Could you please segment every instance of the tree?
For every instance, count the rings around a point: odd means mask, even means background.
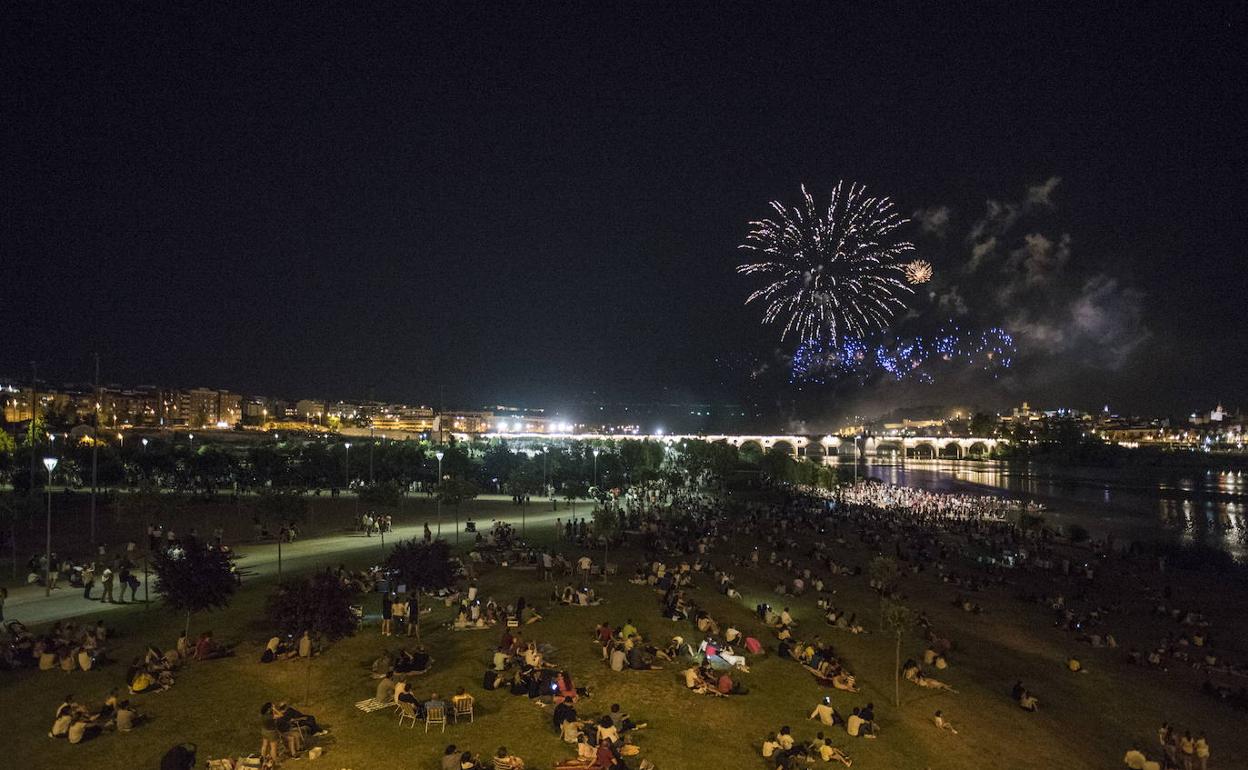
[[[585,498],[588,494],[588,485],[583,482],[577,481],[570,481],[565,483],[563,487],[564,495],[570,506],[573,518],[575,515],[575,504],[577,500]]]
[[[995,416],[982,412],[976,412],[971,418],[969,424],[969,432],[972,437],[986,438],[995,436],[999,422]]]
[[[290,635],[299,635],[306,631],[318,638],[334,641],[354,633],[358,622],[350,609],[355,594],[327,569],[307,578],[284,581],[268,599],[266,609],[267,618],[280,632]]]
[[[621,526],[620,516],[613,508],[599,505],[592,514],[592,526],[595,536],[603,540],[604,546],[604,555],[602,571],[604,584],[607,579],[607,563],[609,546],[612,539],[618,536]]]
[[[455,505],[456,539],[457,545],[459,540],[459,509],[462,502],[474,499],[478,496],[479,490],[476,485],[464,479],[446,478],[438,486],[436,492],[442,503]]]
[[[282,548],[283,542],[282,529],[305,518],[308,510],[308,502],[301,490],[287,488],[285,489],[264,489],[259,493],[256,505],[257,518],[261,521],[264,529],[270,532],[277,530],[278,576],[280,580],[282,572]]]
[[[360,488],[358,494],[360,502],[372,507],[386,509],[397,508],[402,500],[402,486],[397,482],[380,482],[382,483],[371,484]]]
[[[38,500],[31,497],[14,492],[0,497],[0,514],[7,518],[9,525],[9,535],[12,563],[12,575],[15,579],[18,574],[17,570],[18,560],[17,531],[19,520],[29,520],[42,511],[42,507]]]
[[[162,596],[163,603],[172,610],[186,613],[186,631],[189,635],[190,616],[194,613],[227,606],[237,587],[233,555],[220,549],[212,548],[195,538],[188,537],[183,539],[180,547],[157,550],[152,556],[152,565],[156,575],[156,589]]]
[[[409,540],[402,541],[395,545],[386,559],[385,566],[396,575],[400,583],[406,584],[410,590],[434,590],[451,587],[456,579],[456,568],[450,557],[449,545],[443,539],[428,543],[414,538]]]
[[[885,556],[877,556],[871,560],[868,566],[868,572],[871,580],[875,582],[879,591],[886,596],[892,592],[901,574],[899,566],[894,558]]]
[[[901,667],[900,653],[902,637],[915,623],[915,616],[912,610],[899,602],[889,599],[882,604],[882,624],[885,629],[895,635],[895,706],[900,707],[900,689]]]

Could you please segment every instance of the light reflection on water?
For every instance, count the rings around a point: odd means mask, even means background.
[[[1080,524],[1100,538],[1112,532],[1118,541],[1166,539],[1187,543],[1201,543],[1223,549],[1242,561],[1248,560],[1248,472],[1205,469],[1134,468],[1052,469],[985,461],[920,460],[909,459],[904,463],[871,461],[864,472],[886,482],[932,489],[991,493],[1043,503],[1048,520],[1057,525]]]

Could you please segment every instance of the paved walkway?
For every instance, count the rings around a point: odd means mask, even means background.
[[[91,601],[83,599],[82,590],[67,586],[53,590],[51,596],[46,596],[44,586],[25,586],[11,590],[4,607],[4,620],[19,620],[29,626],[85,615],[98,615],[142,606],[142,602],[105,604],[98,601],[101,590],[98,580],[92,594],[98,599]],[[379,535],[370,537],[354,532],[307,539],[281,545],[282,573],[286,574],[320,567],[335,566],[346,557],[355,557],[372,550],[381,561],[387,548]],[[238,568],[244,575],[244,584],[251,575],[275,575],[278,570],[278,547],[276,543],[237,545]],[[525,520],[527,530],[531,535],[536,527],[552,527],[556,518],[566,518],[570,512],[562,503],[558,511],[551,511],[548,507],[530,504]],[[383,539],[387,545],[399,540],[423,536],[423,522],[412,526],[397,527]],[[483,532],[495,518],[520,527],[522,515],[517,508],[501,515],[495,514],[485,521],[476,520],[478,526]],[[452,521],[443,521],[442,537],[454,545],[456,524]],[[136,595],[145,596],[141,562],[135,573],[141,583]],[[590,504],[577,504],[577,515],[587,517],[591,510]],[[473,533],[461,533],[461,543],[472,542]],[[150,589],[152,601],[158,601],[152,576]],[[113,595],[120,596],[118,585]]]

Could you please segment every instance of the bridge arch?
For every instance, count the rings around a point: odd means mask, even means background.
[[[875,443],[873,453],[875,457],[879,458],[902,455],[903,450],[903,444],[899,441],[879,441]]]
[[[963,450],[961,444],[956,441],[950,441],[939,447],[939,455],[940,459],[961,459],[963,455]]]
[[[792,456],[796,458],[798,455],[798,448],[795,443],[785,439],[779,439],[771,442],[771,449],[780,449]]]
[[[988,457],[990,453],[990,448],[988,443],[984,441],[975,441],[970,443],[966,450],[966,455],[971,458],[980,459]]]
[[[937,459],[938,455],[938,451],[935,444],[928,442],[918,442],[908,449],[907,457],[917,459]]]

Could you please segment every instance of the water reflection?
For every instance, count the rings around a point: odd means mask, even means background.
[[[1248,476],[1242,471],[1223,471],[1208,469],[1045,469],[1024,465],[1008,465],[994,461],[908,460],[903,464],[897,461],[868,462],[865,474],[888,482],[932,489],[996,493],[1045,504],[1048,518],[1057,525],[1079,524],[1100,537],[1111,533],[1119,540],[1171,539],[1186,543],[1201,543],[1223,549],[1242,561],[1248,559],[1248,531],[1244,517],[1248,511]]]

